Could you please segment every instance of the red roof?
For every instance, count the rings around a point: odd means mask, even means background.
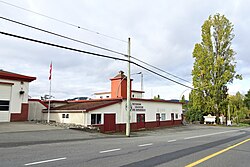
[[[79,102],[75,102],[61,106],[55,107],[51,109],[51,112],[56,112],[56,110],[69,110],[67,111],[73,110],[71,111],[78,110],[87,111],[95,110],[101,108],[118,103],[122,101],[121,99],[113,99],[111,100],[88,100]],[[44,111],[42,112],[46,112],[48,111]]]
[[[45,102],[39,99],[28,99],[28,101],[33,101],[34,102],[35,101],[41,103],[44,107],[48,108],[48,105],[45,103],[43,103]]]
[[[6,71],[2,70],[0,70],[0,78],[3,79],[14,80],[21,81],[30,82],[36,80],[36,77],[27,76],[19,74]]]

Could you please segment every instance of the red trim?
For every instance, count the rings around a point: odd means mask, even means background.
[[[0,82],[0,84],[10,85],[14,85],[14,83],[6,82]]]
[[[85,114],[86,110],[80,110],[76,111],[78,110],[73,111],[67,110],[52,110],[51,108],[50,112],[53,113],[83,113],[84,112]],[[48,111],[48,109],[44,109],[43,108],[42,113],[47,113]]]
[[[10,120],[11,122],[14,121],[12,122],[17,121],[27,121],[28,119],[28,110],[29,106],[28,108],[28,103],[22,103],[21,106],[21,113],[11,113],[11,117]]]
[[[181,125],[181,120],[175,120],[174,125],[173,122],[170,120],[166,120],[168,121],[161,121],[161,122],[159,127],[158,128],[157,123],[156,121],[146,122],[145,123],[145,128],[141,129],[138,129],[137,126],[137,122],[130,123],[130,129],[131,131],[135,131],[147,129],[152,129],[159,128],[168,127],[177,126]],[[126,124],[124,123],[117,123],[119,124],[115,124],[115,131],[118,132],[125,132],[126,128]],[[96,125],[92,125],[92,126],[97,127],[99,128],[101,133],[108,133],[106,132],[105,131],[104,124],[100,124]]]
[[[48,105],[43,101],[39,99],[28,99],[28,101],[35,101],[41,103],[44,107],[48,108]]]
[[[75,103],[88,102],[92,102],[105,101],[112,101],[117,100],[118,101],[122,101],[122,98],[108,98],[106,99],[99,99],[85,100],[69,101],[66,102],[70,103]]]
[[[27,76],[15,73],[13,73],[6,71],[0,70],[0,78],[3,79],[13,80],[22,81],[30,82],[36,80],[36,77]]]
[[[68,103],[68,101],[66,100],[50,100],[51,103]],[[49,101],[47,100],[45,101],[43,102],[45,103],[49,103]]]
[[[98,95],[107,94],[111,94],[111,92],[100,92],[98,93],[94,93],[94,95]]]

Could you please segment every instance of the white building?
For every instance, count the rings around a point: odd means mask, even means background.
[[[0,122],[21,121],[26,121],[28,118],[28,101],[29,83],[37,78],[33,77],[27,76],[0,70]]]
[[[95,126],[100,128],[101,132],[118,131],[125,131],[126,117],[127,78],[122,71],[118,75],[111,79],[111,91],[109,92],[100,93],[96,94],[97,99],[89,100],[69,101],[69,104],[64,105],[57,107],[51,109],[50,114],[50,119],[57,122],[64,123],[71,123],[80,124],[86,126]],[[131,130],[134,130],[146,128],[151,128],[167,126],[180,125],[182,121],[182,103],[164,100],[142,99],[142,95],[143,91],[135,91],[136,97],[131,97],[131,104],[132,106],[130,114],[131,118]],[[47,109],[43,111],[43,120],[47,120]],[[132,87],[132,79],[131,81],[131,89]]]

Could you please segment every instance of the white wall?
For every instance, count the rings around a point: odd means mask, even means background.
[[[97,110],[87,112],[87,125],[91,125],[91,114],[102,114],[101,117],[101,124],[104,124],[104,113],[109,114],[116,114],[116,123],[120,122],[121,120],[121,112],[120,107],[121,109],[121,105],[120,103],[116,103],[116,104],[108,106],[98,109],[95,109]]]
[[[132,90],[132,94],[131,97],[134,98],[138,98],[142,99],[142,93],[138,92],[133,92]]]
[[[80,112],[76,113],[70,113],[61,111],[58,113],[50,113],[50,119],[51,121],[55,121],[61,123],[71,123],[81,125],[87,126],[86,121],[86,114],[85,112],[79,113]],[[43,120],[47,120],[47,115],[48,115],[47,113],[43,113]],[[63,118],[62,115],[65,114],[69,114],[69,118]]]
[[[156,113],[161,113],[159,114],[165,113],[166,115],[166,120],[171,120],[171,113],[178,114],[178,119],[175,118],[175,120],[181,120],[182,108],[182,104],[174,103],[161,102],[151,101],[135,100],[131,100],[132,107],[131,116],[131,122],[136,122],[136,115],[139,114],[145,114],[145,121],[148,122],[152,121],[156,121]],[[121,123],[125,123],[126,121],[126,113],[125,108],[126,104],[126,100],[125,99],[122,103],[122,114],[123,120],[122,118]],[[143,111],[138,111],[141,110]],[[134,102],[134,106],[133,104]]]
[[[111,93],[105,93],[101,94],[95,94],[94,99],[104,99],[111,98]]]
[[[53,120],[57,122],[64,123],[70,123],[81,124],[87,126],[87,125],[91,125],[91,114],[101,114],[101,124],[104,124],[104,113],[109,114],[113,113],[116,114],[116,123],[126,123],[127,116],[126,112],[126,100],[123,100],[123,102],[108,106],[102,108],[87,112],[79,113],[72,113],[61,111],[59,112],[61,113],[51,113],[50,116],[50,120]],[[182,104],[174,103],[160,102],[150,101],[136,100],[132,100],[131,103],[133,104],[132,107],[131,115],[131,122],[136,122],[136,115],[139,114],[145,114],[145,121],[148,122],[152,121],[156,121],[156,113],[161,113],[159,114],[165,113],[166,115],[166,120],[171,120],[171,113],[178,114],[178,119],[175,118],[175,120],[181,120],[182,108]],[[64,119],[62,118],[62,114],[69,114],[69,118],[68,119]],[[47,121],[47,113],[44,113],[44,115],[43,119]]]
[[[21,113],[21,104],[24,103],[28,103],[28,98],[29,82],[23,82],[23,84],[21,84],[21,81],[17,81],[11,80],[0,79],[0,82],[4,82],[13,83],[13,85],[11,85],[11,91],[10,108],[10,113]],[[25,93],[21,95],[19,93],[22,89]]]

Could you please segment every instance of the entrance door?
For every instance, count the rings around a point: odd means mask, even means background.
[[[171,119],[173,125],[174,123],[174,113],[171,113]]]
[[[116,130],[115,127],[115,122],[116,114],[104,114],[104,131],[107,132],[112,132]]]
[[[145,114],[137,114],[137,129],[145,128]]]
[[[160,125],[160,113],[156,113],[156,126],[159,127]]]

